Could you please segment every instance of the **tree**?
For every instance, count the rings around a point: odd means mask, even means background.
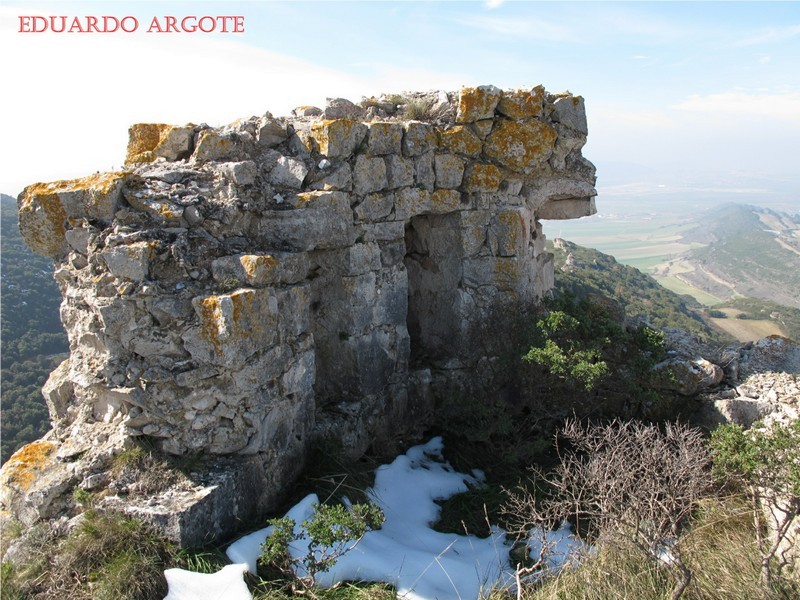
[[[551,526],[568,518],[578,524],[582,521],[595,533],[598,543],[612,543],[622,535],[651,560],[668,568],[676,580],[671,599],[678,599],[690,584],[692,573],[682,558],[681,535],[696,504],[710,487],[712,480],[708,467],[710,460],[709,451],[700,431],[680,424],[666,424],[662,432],[656,425],[616,420],[606,425],[584,425],[572,419],[561,430],[560,437],[570,445],[569,452],[560,452],[560,464],[551,472],[532,470],[534,487],[513,490],[504,512],[517,519],[518,531],[528,531],[532,526],[537,531],[547,532]],[[549,490],[543,497],[529,490],[538,488]]]
[[[747,431],[738,425],[724,425],[717,428],[712,434],[713,461],[717,475],[739,484],[750,501],[761,559],[761,577],[765,595],[770,593],[776,580],[791,561],[787,551],[787,537],[800,512],[800,420],[795,420],[786,425],[776,420],[768,424],[758,423]]]

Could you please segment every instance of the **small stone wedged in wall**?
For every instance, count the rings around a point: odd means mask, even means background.
[[[541,86],[505,91],[490,85],[449,92],[407,92],[354,102],[332,98],[323,109],[296,108],[293,117],[254,116],[224,126],[140,124],[131,127],[125,171],[27,187],[18,199],[23,238],[33,250],[53,258],[62,295],[61,316],[70,341],[70,357],[53,373],[44,390],[55,426],[48,439],[58,450],[41,458],[58,476],[47,492],[11,486],[2,508],[16,511],[39,498],[49,498],[29,519],[47,518],[71,503],[63,494],[79,480],[106,481],[114,454],[141,440],[167,454],[251,457],[240,472],[268,487],[256,500],[237,496],[239,484],[209,485],[196,502],[164,503],[165,509],[135,509],[172,528],[183,543],[199,543],[200,525],[186,533],[196,515],[228,523],[236,511],[265,510],[298,472],[313,437],[333,434],[353,454],[411,437],[425,427],[432,399],[427,382],[455,369],[468,377],[485,358],[469,335],[496,303],[533,302],[553,286],[552,260],[545,251],[540,218],[577,218],[594,212],[595,168],[580,154],[587,135],[581,97],[550,95]],[[66,457],[83,457],[65,466]]]

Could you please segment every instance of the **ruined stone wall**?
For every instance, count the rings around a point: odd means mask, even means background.
[[[130,437],[149,436],[164,452],[257,455],[259,462],[286,482],[297,472],[313,432],[335,434],[354,452],[363,452],[375,439],[419,425],[426,412],[425,386],[439,369],[471,370],[482,357],[470,349],[470,332],[499,301],[534,301],[553,285],[553,269],[538,219],[576,218],[594,213],[594,167],[580,155],[588,133],[582,98],[567,94],[551,95],[541,87],[506,91],[486,86],[447,93],[364,100],[359,106],[337,98],[324,111],[304,106],[292,118],[254,117],[221,128],[143,124],[131,127],[125,171],[27,187],[19,199],[20,225],[25,242],[35,251],[53,258],[63,298],[61,313],[70,340],[71,356],[54,373],[44,388],[62,458],[80,455],[103,439],[117,444]],[[403,113],[427,120],[402,120]]]

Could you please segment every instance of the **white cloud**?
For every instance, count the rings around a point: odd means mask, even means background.
[[[453,84],[452,78],[429,72],[379,70],[369,79],[240,43],[235,37],[136,34],[17,34],[17,9],[0,6],[0,53],[3,57],[2,77],[7,86],[3,99],[2,126],[4,142],[0,147],[0,162],[6,166],[0,176],[0,192],[16,194],[29,183],[76,177],[120,167],[125,153],[128,127],[135,122],[200,123],[218,125],[270,111],[277,115],[288,114],[293,107],[303,104],[323,105],[326,96],[342,96],[357,100],[363,95],[395,90],[398,84],[415,89],[419,82]]]
[[[484,2],[484,6],[490,10],[498,8],[503,4],[504,4],[505,0],[487,0]]]
[[[564,42],[582,42],[581,36],[564,26],[536,18],[515,18],[489,17],[482,15],[465,15],[455,19],[455,23],[496,35],[522,37],[531,40],[538,40]]]
[[[800,92],[760,93],[741,91],[731,91],[722,93],[706,95],[692,95],[684,101],[671,107],[678,110],[700,113],[712,113],[767,118],[796,124],[800,124]]]
[[[737,41],[734,46],[746,46],[776,43],[785,41],[800,35],[800,24],[795,24],[782,27],[763,28]]]

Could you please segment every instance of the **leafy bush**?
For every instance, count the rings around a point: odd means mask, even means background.
[[[262,552],[259,560],[262,564],[269,565],[287,575],[294,574],[304,589],[313,588],[316,573],[327,571],[334,565],[337,559],[355,547],[367,531],[380,527],[383,521],[383,514],[377,506],[370,504],[355,504],[349,507],[342,505],[319,505],[315,507],[313,516],[303,521],[298,529],[294,520],[288,517],[274,519],[269,522],[273,530],[262,545]],[[290,548],[291,544],[308,536],[308,553],[298,558],[293,557]]]
[[[717,428],[712,434],[715,470],[720,477],[739,484],[749,499],[754,520],[757,526],[757,544],[761,559],[761,579],[765,590],[771,590],[776,582],[780,583],[785,568],[792,562],[781,550],[787,542],[787,537],[800,512],[800,420],[795,420],[787,425],[776,421],[766,426],[759,424],[746,431],[740,425],[724,425]]]

